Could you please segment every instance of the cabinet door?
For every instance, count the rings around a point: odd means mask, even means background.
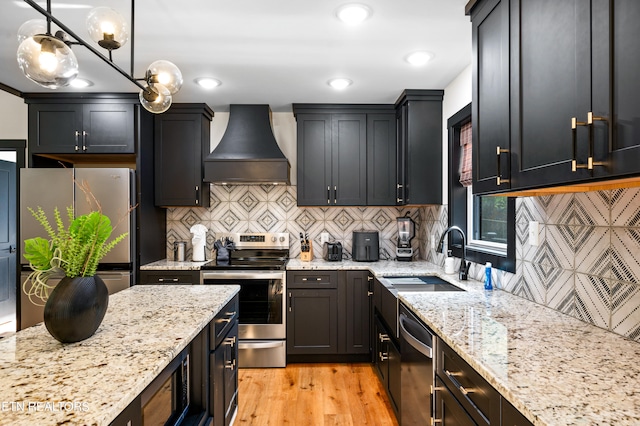
[[[370,276],[368,272],[356,271],[346,271],[346,310],[345,314],[346,322],[346,353],[353,354],[368,354],[370,350],[370,308],[371,304],[370,287]]]
[[[452,426],[475,426],[476,424],[470,416],[466,412],[449,391],[440,378],[436,376],[435,381],[435,408],[434,419],[438,424]]]
[[[366,132],[367,138],[367,206],[381,206],[396,205],[396,170],[397,166],[396,159],[396,121],[395,114],[367,114],[367,128]]]
[[[531,426],[532,424],[529,420],[504,398],[501,398],[501,426]]]
[[[472,16],[472,46],[473,56],[472,123],[473,189],[474,193],[487,193],[510,188],[509,179],[510,173],[508,152],[497,154],[497,149],[509,151],[510,146],[509,107],[509,0],[489,0],[484,2]],[[501,160],[501,184],[498,184],[498,154]]]
[[[314,206],[326,206],[330,203],[331,168],[331,114],[297,114],[297,135],[298,140],[297,147],[297,205]]]
[[[168,271],[140,271],[140,284],[200,284],[200,275],[198,271]]]
[[[296,289],[289,289],[289,306],[287,318],[287,354],[338,354],[338,312],[337,289],[308,290]]]
[[[85,104],[83,107],[83,113],[82,140],[81,151],[87,153],[135,153],[135,140],[134,123],[135,117],[133,104],[106,104]]]
[[[165,113],[160,116],[155,117],[155,204],[159,206],[191,206],[206,207],[208,203],[208,186],[203,188],[202,175],[202,121],[207,119],[200,114],[189,114]],[[206,199],[202,198],[206,195]]]
[[[221,345],[224,351],[224,425],[229,426],[234,413],[237,407],[238,372],[238,344],[237,340],[238,332],[238,325],[236,321],[235,325],[231,330]]]
[[[406,103],[399,106],[396,113],[396,130],[397,134],[396,147],[396,205],[402,205],[406,204],[406,191],[408,175],[408,165],[407,161],[408,153],[408,106]]]
[[[387,348],[389,356],[388,386],[388,391],[390,399],[396,413],[399,413],[401,405],[401,392],[402,388],[401,383],[401,355],[398,347],[392,339],[391,341],[387,342]]]
[[[28,110],[28,135],[29,139],[28,148],[31,153],[74,153],[81,152],[82,146],[82,104],[30,104]]]
[[[579,0],[511,0],[511,86],[511,188],[523,188],[568,183],[588,179],[592,174],[584,167],[572,172],[573,149],[572,138],[572,116],[582,123],[587,120],[586,114],[590,109],[591,85],[590,60],[590,3]],[[576,131],[577,145],[577,164],[584,164],[587,160],[587,127],[578,127]]]
[[[640,2],[633,0],[619,0],[603,1],[592,1],[593,15],[592,19],[593,67],[593,112],[596,117],[603,117],[607,121],[594,121],[594,161],[599,162],[605,161],[609,167],[594,166],[594,175],[599,176],[617,176],[627,174],[637,174],[640,170],[639,162],[640,156],[640,104],[638,100],[640,93],[640,80],[637,76],[637,71],[640,67],[640,52],[636,44],[640,36]]]
[[[367,200],[366,185],[367,172],[366,153],[366,114],[332,114],[332,135],[331,152],[332,182],[330,186],[331,192],[331,205],[352,206],[359,206],[366,205]]]

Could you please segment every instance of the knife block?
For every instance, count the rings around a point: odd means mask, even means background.
[[[313,244],[311,240],[309,240],[309,251],[307,252],[301,252],[300,256],[300,260],[303,261],[311,261],[313,258]]]

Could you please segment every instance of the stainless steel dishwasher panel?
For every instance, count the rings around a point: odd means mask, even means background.
[[[402,387],[401,394],[400,421],[401,425],[426,425],[431,424],[433,405],[432,391],[434,383],[434,371],[435,365],[432,359],[435,353],[434,346],[435,339],[433,334],[419,319],[414,316],[404,304],[400,303],[398,323],[399,325],[401,353],[401,379]]]

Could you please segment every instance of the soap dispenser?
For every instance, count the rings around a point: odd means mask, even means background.
[[[485,274],[484,289],[487,290],[491,290],[493,289],[492,282],[492,266],[491,262],[486,262],[485,267]]]

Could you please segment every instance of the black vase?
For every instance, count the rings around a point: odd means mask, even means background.
[[[103,320],[107,309],[109,296],[107,288],[102,279],[96,275],[89,277],[79,277],[73,278],[65,277],[57,284],[47,300],[44,309],[44,322],[47,329],[54,338],[63,343],[71,343],[81,341],[93,335]]]

